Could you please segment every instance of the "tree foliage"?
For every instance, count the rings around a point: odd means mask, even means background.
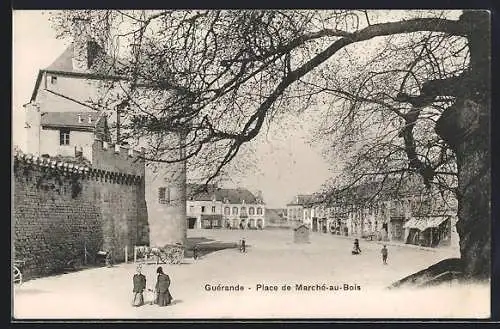
[[[420,174],[428,188],[432,183],[452,192],[456,184],[454,154],[434,130],[435,122],[453,100],[453,96],[438,97],[420,107],[408,102],[408,97],[420,95],[426,82],[458,76],[467,69],[469,60],[466,33],[455,12],[437,11],[420,11],[394,12],[350,10],[247,10],[239,11],[217,10],[159,11],[64,11],[53,14],[52,19],[61,36],[68,36],[73,17],[87,17],[91,19],[93,35],[112,52],[115,69],[126,78],[127,83],[120,82],[119,93],[110,93],[108,87],[99,101],[102,107],[109,108],[110,104],[125,100],[128,106],[122,112],[125,117],[122,130],[125,137],[150,136],[149,159],[168,162],[186,159],[204,169],[202,177],[212,181],[268,123],[279,122],[285,113],[296,113],[317,107],[322,120],[321,138],[328,141],[329,154],[350,154],[342,178],[356,181],[372,176]],[[186,139],[181,157],[167,135],[184,130]]]

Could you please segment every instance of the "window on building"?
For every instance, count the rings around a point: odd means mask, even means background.
[[[194,206],[190,206],[189,208],[189,212],[192,213],[194,212]]]
[[[205,206],[201,206],[201,212],[204,213],[205,211]]]
[[[246,214],[246,207],[241,207],[241,214]]]
[[[52,84],[56,84],[57,82],[57,77],[55,76],[51,76],[50,79],[50,83]]]
[[[70,130],[68,129],[61,129],[60,132],[60,145],[69,145],[70,143]]]
[[[166,204],[170,203],[170,192],[168,188],[164,187],[160,187],[158,191],[158,199],[160,204]]]
[[[249,215],[254,215],[255,214],[255,210],[254,207],[250,207],[249,210]]]
[[[211,209],[213,214],[214,212],[215,214],[216,209],[215,205],[214,207],[213,205]]]
[[[230,207],[225,207],[224,210],[224,214],[226,215],[230,215]]]
[[[238,215],[238,208],[237,207],[233,207],[232,211],[233,215]]]
[[[258,207],[260,208],[257,208],[257,214],[260,215],[262,214],[262,208]],[[285,212],[285,217],[286,215],[286,210]]]

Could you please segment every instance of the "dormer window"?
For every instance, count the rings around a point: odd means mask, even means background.
[[[78,123],[83,123],[83,117],[82,119],[81,115],[78,115]]]
[[[88,123],[92,123],[92,118],[89,114],[88,119]]]

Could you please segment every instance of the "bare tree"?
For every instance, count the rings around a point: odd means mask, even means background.
[[[324,118],[340,141],[358,144],[353,164],[361,164],[365,169],[385,167],[419,173],[428,187],[449,173],[458,177],[457,194],[461,254],[466,275],[472,278],[487,278],[490,271],[490,169],[489,126],[490,100],[490,38],[489,13],[484,11],[466,11],[456,20],[449,12],[415,11],[384,13],[372,11],[258,10],[231,11],[211,10],[165,11],[94,11],[84,13],[91,18],[96,34],[110,47],[117,50],[113,66],[127,82],[118,98],[134,104],[127,111],[130,116],[128,130],[132,136],[154,134],[156,145],[151,145],[151,158],[160,161],[178,161],[183,159],[165,155],[170,149],[167,134],[178,131],[185,131],[184,159],[198,158],[211,165],[206,182],[212,181],[263,128],[267,120],[271,121],[284,112],[305,110],[326,101],[332,109],[332,115]],[[63,36],[72,17],[82,12],[64,12],[54,15],[54,21]],[[133,43],[135,51],[122,62],[117,41]],[[368,41],[383,40],[372,56],[363,51]],[[366,125],[374,126],[365,145],[359,145],[359,136],[366,133]],[[378,146],[371,149],[369,140],[379,140]],[[156,98],[151,90],[161,91]],[[377,148],[384,155],[378,157]]]

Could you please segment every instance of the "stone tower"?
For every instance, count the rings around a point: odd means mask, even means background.
[[[162,247],[166,245],[179,243],[184,244],[186,240],[187,231],[186,216],[186,162],[182,161],[168,164],[157,162],[149,162],[146,164],[145,183],[145,194],[148,212],[148,219],[150,234],[149,239],[151,247]],[[180,147],[183,140],[182,134],[177,134],[173,139],[172,143],[176,143],[179,147],[178,156],[182,159],[183,153]]]

